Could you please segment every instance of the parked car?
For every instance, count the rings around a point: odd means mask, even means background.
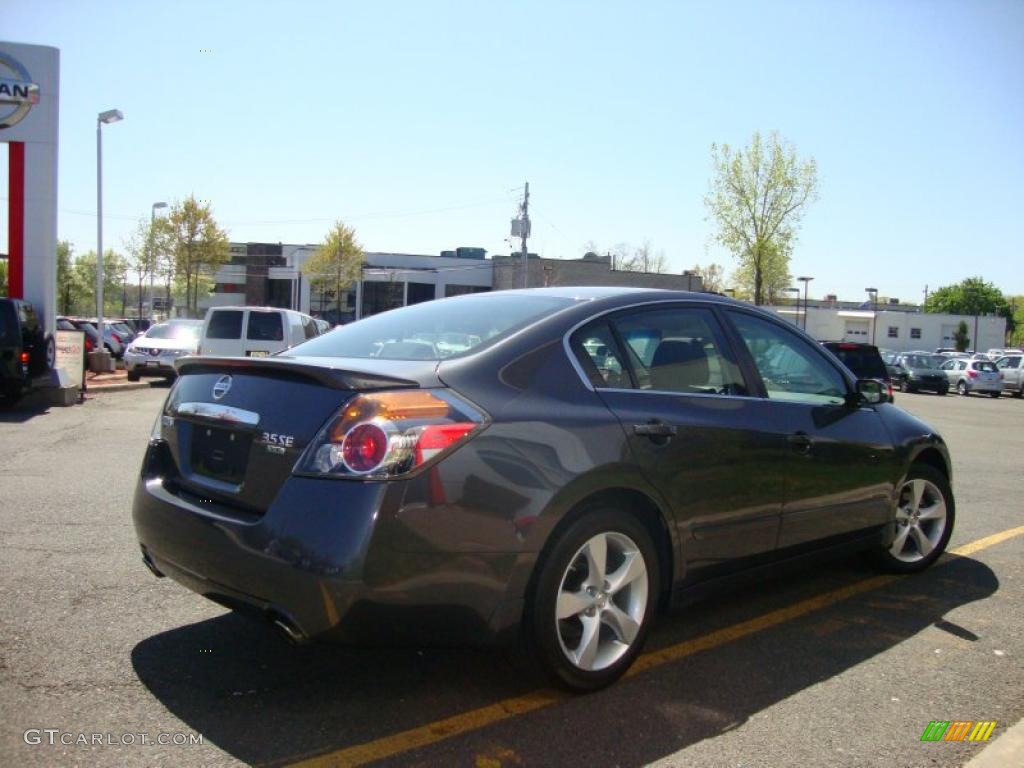
[[[901,392],[931,391],[943,396],[948,393],[950,385],[942,366],[947,362],[946,358],[940,355],[924,354],[903,354],[898,357],[898,374],[894,382]]]
[[[947,361],[940,367],[946,375],[950,386],[955,388],[960,395],[966,396],[974,392],[985,393],[998,398],[1002,390],[1002,378],[994,363],[986,360],[958,359],[952,359]]]
[[[124,341],[121,337],[105,320],[104,327],[104,346],[111,356],[118,360],[122,359],[124,352],[130,339]],[[78,328],[85,331],[87,326],[92,329],[98,337],[97,318],[87,319],[71,317],[67,319]]]
[[[996,348],[994,349],[989,349],[986,353],[989,359],[993,361],[998,361],[1000,358],[1013,355],[1024,355],[1024,351],[1018,348]]]
[[[311,316],[292,310],[267,307],[217,307],[208,310],[203,323],[199,352],[203,355],[254,357],[271,355],[321,334],[320,326]]]
[[[146,566],[226,606],[262,617],[292,640],[331,639],[363,643],[485,643],[523,638],[552,680],[574,690],[596,690],[622,675],[638,655],[658,609],[692,600],[720,580],[763,579],[768,565],[867,549],[885,568],[904,573],[925,569],[944,551],[956,517],[947,448],[933,428],[886,402],[879,381],[857,377],[809,336],[771,313],[717,295],[667,291],[569,287],[473,294],[412,305],[357,321],[269,358],[193,356],[178,361],[179,375],[153,427],[134,497],[133,519]],[[434,345],[434,359],[378,357],[382,345],[411,341],[424,330],[461,335],[471,343],[457,351]]]
[[[56,355],[56,349],[53,337],[46,333],[43,325],[32,304],[21,299],[0,298],[0,396],[10,402],[18,400],[31,385],[31,377],[44,374],[53,367]]]
[[[821,344],[840,359],[844,365],[852,371],[857,378],[876,379],[884,384],[889,402],[894,402],[893,387],[893,379],[889,369],[884,362],[877,347],[869,344],[854,342],[834,342],[826,341]]]
[[[185,319],[175,319],[150,327],[144,334],[135,339],[126,351],[124,358],[128,381],[139,381],[142,376],[161,376],[167,378],[176,377],[175,363],[180,356],[187,355],[196,355],[199,345],[199,338],[203,324],[201,320]]]
[[[87,332],[83,332],[83,370],[88,369],[88,354],[96,348],[95,338],[98,338],[98,332],[94,332],[92,336]],[[66,318],[58,317],[56,320],[56,329],[68,331],[81,331],[82,329],[78,328]]]
[[[1002,391],[1011,393],[1014,397],[1021,398],[1024,394],[1024,352],[1005,356],[997,360],[995,364],[1002,377]]]

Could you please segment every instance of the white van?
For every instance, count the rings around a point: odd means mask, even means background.
[[[320,329],[313,317],[293,310],[267,307],[210,307],[203,322],[199,351],[200,355],[260,357],[270,355],[320,335]]]

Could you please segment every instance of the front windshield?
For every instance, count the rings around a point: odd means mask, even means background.
[[[462,354],[486,343],[510,334],[536,320],[570,305],[573,300],[559,297],[490,293],[471,295],[423,303],[389,311],[340,327],[324,335],[305,342],[289,350],[289,355],[417,360],[438,360]]]
[[[184,324],[173,324],[166,323],[153,326],[146,332],[145,337],[149,339],[164,339],[187,340],[194,340],[198,338],[201,327],[200,325]]]

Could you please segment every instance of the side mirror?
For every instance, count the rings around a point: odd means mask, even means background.
[[[856,383],[856,389],[858,404],[863,404],[874,405],[883,403],[888,401],[888,396],[883,385],[880,381],[873,379],[858,379]]]

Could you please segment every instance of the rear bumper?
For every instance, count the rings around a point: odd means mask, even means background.
[[[970,392],[1002,392],[1002,381],[988,382],[976,380],[966,379],[967,385],[967,390]]]
[[[938,392],[943,390],[948,391],[950,385],[947,379],[933,379],[911,378],[907,380],[910,389],[921,391],[929,391]]]
[[[272,506],[262,515],[243,514],[176,489],[174,483],[144,472],[137,485],[133,507],[133,520],[145,560],[155,569],[194,591],[228,607],[272,620],[283,616],[303,639],[322,639],[361,644],[426,644],[491,645],[515,638],[522,610],[521,594],[509,596],[509,584],[524,555],[516,554],[402,550],[409,535],[398,518],[402,487],[292,477],[283,485]]]

